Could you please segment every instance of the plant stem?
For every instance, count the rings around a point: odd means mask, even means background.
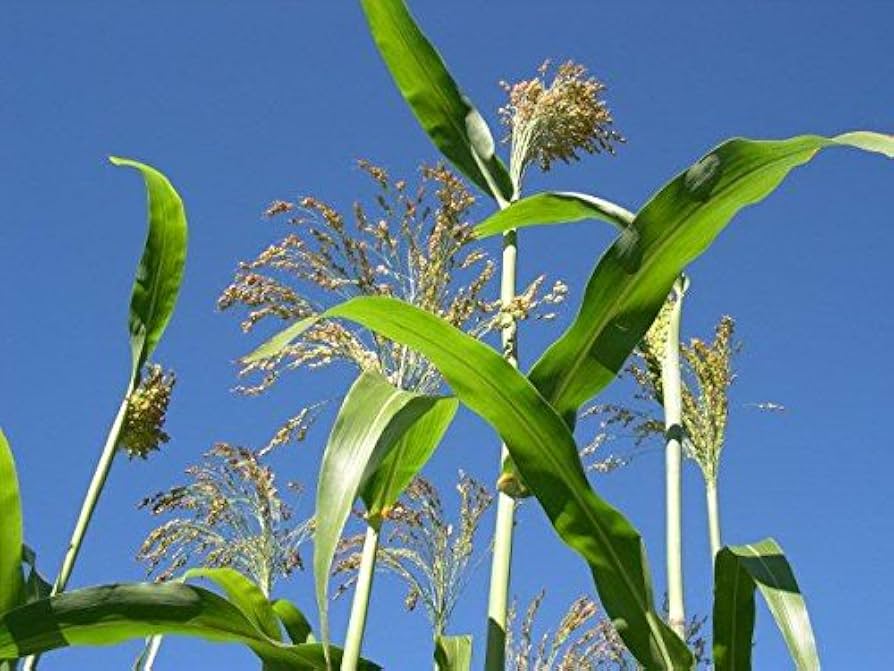
[[[685,618],[682,559],[682,515],[681,492],[682,446],[683,429],[682,424],[682,386],[680,366],[680,326],[685,282],[681,278],[675,285],[676,301],[672,305],[661,368],[665,427],[667,440],[665,454],[666,472],[666,551],[669,625],[685,641]]]
[[[719,512],[717,489],[717,482],[716,477],[706,481],[706,488],[707,510],[709,530],[709,536],[711,551],[712,565],[717,554],[722,547],[721,542]]]
[[[340,671],[355,671],[358,664],[364,633],[375,567],[376,556],[379,540],[379,530],[378,525],[369,523],[367,527],[361,558],[361,563],[355,588]]]
[[[60,571],[54,582],[50,596],[54,596],[64,591],[73,570],[87,530],[116,455],[119,437],[123,424],[130,394],[133,388],[133,382],[131,382],[110,429],[104,446],[82,504],[77,521],[65,554]],[[40,655],[26,657],[23,664],[23,671],[31,671],[36,670]]]
[[[144,650],[134,667],[134,671],[153,671],[153,666],[164,637],[162,635],[147,637]]]
[[[505,666],[506,621],[512,550],[515,504],[515,498],[499,491],[498,497],[488,604],[488,621],[485,671],[503,671]],[[513,230],[504,233],[501,276],[501,302],[505,307],[514,299],[516,292],[517,244],[517,232]],[[517,323],[512,320],[507,322],[502,331],[503,356],[513,365],[517,367]],[[504,444],[501,449],[501,466],[510,455]]]

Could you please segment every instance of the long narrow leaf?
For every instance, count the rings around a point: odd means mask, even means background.
[[[531,370],[530,379],[572,427],[579,406],[603,389],[614,377],[651,324],[676,279],[686,266],[704,251],[739,210],[768,196],[792,169],[810,160],[822,147],[850,146],[894,157],[894,136],[860,131],[831,138],[809,135],[778,141],[730,140],[720,145],[662,188],[638,213],[632,225],[636,233],[639,262],[634,270],[630,268],[629,239],[623,236],[603,255],[589,280],[578,316],[563,336],[552,345]]]
[[[226,567],[214,568],[199,567],[187,570],[181,579],[185,581],[198,578],[204,578],[214,583],[225,592],[230,602],[241,610],[246,619],[269,638],[276,641],[281,641],[281,631],[278,619],[272,605],[259,587],[249,579],[234,569]]]
[[[329,576],[338,543],[355,501],[391,450],[398,446],[402,438],[413,425],[431,412],[441,416],[444,403],[452,404],[451,418],[456,405],[454,400],[421,395],[397,389],[378,373],[366,372],[359,376],[345,398],[330,435],[322,461],[318,482],[314,542],[314,575],[319,612],[321,637],[324,644],[329,642],[328,613],[328,594]],[[416,433],[422,454],[430,454],[435,444],[435,436]]]
[[[218,595],[200,588],[179,583],[157,584],[136,584],[103,586],[70,591],[17,608],[0,616],[0,657],[20,657],[70,646],[88,646],[109,645],[154,635],[177,634],[196,637],[215,642],[233,642],[246,644],[265,664],[293,671],[318,671],[326,668],[323,647],[317,644],[287,645],[268,639],[245,618],[240,609]],[[374,663],[362,662],[361,669],[379,669]],[[332,659],[340,659],[341,651],[331,647]]]
[[[459,88],[447,69],[441,57],[419,28],[402,0],[361,0],[373,38],[398,88],[422,126],[434,143],[453,164],[487,194],[508,202],[514,193],[507,169],[496,155],[493,137],[484,119]]]
[[[442,636],[436,637],[434,658],[438,671],[470,671],[471,667],[473,647],[473,640],[471,635]]]
[[[181,286],[187,250],[187,223],[182,200],[167,178],[160,172],[152,167],[130,159],[110,157],[110,161],[115,165],[135,168],[143,175],[147,191],[148,207],[148,232],[143,254],[139,263],[132,292],[129,320],[129,327],[133,361],[132,375],[135,380],[142,366],[148,359],[161,337],[171,317]]]
[[[517,200],[475,226],[474,231],[476,237],[482,238],[529,226],[568,223],[592,219],[602,220],[612,224],[623,231],[633,223],[635,215],[619,205],[591,195],[571,192],[544,192]]]
[[[717,671],[749,671],[751,667],[751,654],[755,615],[754,593],[755,587],[760,590],[789,649],[793,661],[798,671],[815,671],[821,668],[816,645],[806,606],[791,568],[776,540],[765,539],[757,543],[724,548],[719,552],[715,561],[715,592],[713,622],[713,658]]]
[[[24,586],[22,568],[23,538],[23,525],[19,487],[15,463],[9,444],[2,430],[0,430],[0,614],[18,605],[23,597]]]
[[[568,427],[527,379],[494,350],[457,329],[443,319],[395,299],[380,297],[358,297],[327,311],[323,316],[347,318],[422,353],[438,368],[458,398],[497,429],[531,491],[536,496],[560,537],[589,562],[603,605],[632,653],[649,669],[689,669],[692,659],[690,651],[655,611],[650,576],[640,535],[621,513],[601,499],[589,485],[579,460],[576,443]],[[251,362],[274,354],[314,322],[308,319],[284,330],[246,358]]]

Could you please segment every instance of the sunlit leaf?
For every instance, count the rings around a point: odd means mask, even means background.
[[[437,667],[437,671],[471,671],[473,640],[471,635],[463,635],[447,636],[441,635],[436,638],[434,659]]]
[[[144,583],[100,586],[67,592],[20,607],[0,616],[0,657],[21,657],[65,647],[109,645],[150,636],[176,634],[201,638],[210,641],[246,644],[267,666],[294,671],[318,671],[326,668],[323,648],[320,644],[287,645],[270,639],[250,623],[239,608],[212,592],[177,582],[164,584]],[[342,651],[330,647],[331,658],[339,661]],[[360,669],[376,669],[380,667],[368,662],[361,662]]]
[[[823,147],[850,146],[894,156],[894,136],[859,131],[832,138],[809,135],[778,141],[730,140],[718,146],[662,188],[637,214],[632,226],[635,231],[638,261],[634,269],[630,264],[630,238],[623,235],[603,255],[588,282],[579,312],[571,327],[544,354],[529,373],[533,383],[571,426],[581,404],[593,397],[615,377],[631,351],[641,339],[658,312],[674,282],[687,265],[702,253],[742,207],[758,202],[772,192],[792,169],[808,161]],[[828,199],[835,194],[821,194]]]
[[[278,599],[272,602],[272,606],[274,611],[286,630],[292,643],[296,644],[309,643],[315,642],[312,633],[312,627],[304,614],[296,606],[286,599]]]
[[[511,200],[513,189],[507,170],[495,153],[495,146],[492,134],[482,116],[461,91],[447,69],[441,57],[419,28],[402,0],[361,0],[373,38],[397,86],[419,122],[437,147],[455,166],[486,193],[504,201]]]
[[[641,537],[623,515],[599,497],[589,485],[578,456],[577,447],[568,427],[525,377],[511,366],[500,354],[436,316],[395,299],[380,297],[363,297],[350,300],[323,313],[322,318],[347,318],[422,353],[438,368],[457,397],[498,431],[529,488],[539,501],[560,537],[589,562],[602,603],[632,653],[648,668],[689,668],[693,659],[688,649],[655,611],[650,577]],[[307,319],[284,330],[246,358],[251,362],[275,354],[314,322]]]
[[[713,662],[717,671],[750,671],[755,617],[754,588],[761,592],[789,649],[794,664],[799,671],[817,671],[821,666],[807,609],[791,568],[780,546],[771,538],[756,543],[722,548],[715,559],[715,585],[713,623]]]
[[[23,538],[23,526],[21,504],[15,461],[10,447],[4,433],[0,429],[0,614],[19,605],[23,595],[24,584],[22,570]],[[5,657],[0,653],[0,659]]]
[[[134,380],[158,343],[172,315],[182,281],[187,249],[187,223],[182,200],[167,178],[159,171],[145,164],[125,158],[109,157],[112,164],[135,168],[143,175],[147,191],[148,207],[148,232],[143,253],[137,269],[130,305],[129,326],[133,363],[132,373]]]

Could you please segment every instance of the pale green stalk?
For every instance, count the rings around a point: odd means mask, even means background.
[[[133,388],[132,382],[122,401],[117,414],[113,422],[80,510],[78,518],[64,557],[60,571],[54,582],[50,596],[54,596],[65,590],[83,543],[84,538],[118,449],[118,442],[127,409],[129,396]],[[23,663],[23,671],[32,671],[37,668],[40,656],[28,656]]]
[[[680,363],[680,327],[683,297],[687,285],[684,277],[675,284],[676,299],[671,309],[661,365],[662,390],[667,442],[665,454],[666,471],[666,551],[669,625],[685,640],[685,619],[682,559],[682,523],[681,484],[683,428],[682,423],[682,385]]]
[[[379,529],[377,524],[368,523],[366,531],[359,570],[355,588],[340,670],[342,671],[356,671],[360,655],[365,628],[367,615],[375,568],[375,563],[379,540]]]
[[[715,558],[722,546],[721,542],[719,512],[716,477],[705,481],[710,545],[711,551],[712,565]]]
[[[515,506],[515,498],[500,491],[498,497],[488,604],[488,621],[485,670],[490,671],[503,671],[505,664],[505,645]],[[512,230],[504,234],[501,275],[501,301],[504,306],[512,301],[516,294],[517,232]],[[502,342],[504,355],[511,364],[517,367],[517,323],[512,319],[502,329]],[[503,445],[501,449],[501,465],[508,457],[508,449]]]

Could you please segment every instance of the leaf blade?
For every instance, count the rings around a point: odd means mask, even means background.
[[[495,153],[493,137],[482,116],[462,93],[447,69],[444,61],[417,25],[403,0],[360,0],[374,41],[401,94],[432,141],[455,166],[486,193],[499,200],[509,201],[514,193],[507,170]]]
[[[758,589],[764,598],[785,641],[793,661],[799,671],[814,671],[820,668],[820,662],[806,605],[791,568],[779,544],[772,537],[756,543],[723,548],[717,557],[715,570],[714,641],[714,656],[716,666],[720,671],[750,669],[751,643],[754,625],[754,589]],[[742,600],[742,591],[748,592]]]
[[[592,490],[581,467],[576,444],[568,427],[530,383],[498,353],[438,317],[395,299],[382,297],[357,297],[324,312],[322,318],[340,317],[354,321],[425,355],[441,372],[459,400],[491,424],[500,433],[528,486],[541,504],[560,537],[589,562],[602,602],[631,651],[647,668],[689,668],[692,660],[690,651],[656,613],[641,537],[625,518]],[[289,341],[281,332],[244,359],[250,362],[273,354]],[[296,324],[286,329],[292,339],[300,334]]]
[[[14,458],[6,436],[0,428],[0,614],[19,605],[24,596],[24,579],[22,571],[23,541],[23,524],[19,486]]]
[[[529,378],[572,427],[578,407],[612,381],[629,354],[648,329],[677,276],[708,247],[739,210],[768,196],[792,169],[810,160],[822,147],[849,146],[894,156],[894,136],[859,131],[832,138],[808,135],[778,141],[730,140],[717,147],[658,191],[638,213],[632,226],[636,233],[639,259],[634,270],[630,268],[629,239],[619,238],[602,257],[589,279],[578,315],[567,330],[534,365]]]
[[[438,671],[471,671],[473,645],[473,637],[469,635],[456,635],[450,636],[440,635],[436,637],[434,658]]]
[[[182,283],[187,249],[187,222],[182,199],[164,174],[152,167],[134,160],[112,156],[109,160],[115,165],[134,168],[142,174],[146,186],[148,206],[148,231],[143,253],[138,265],[131,298],[129,324],[133,364],[132,373],[134,380],[160,340],[171,318]]]

